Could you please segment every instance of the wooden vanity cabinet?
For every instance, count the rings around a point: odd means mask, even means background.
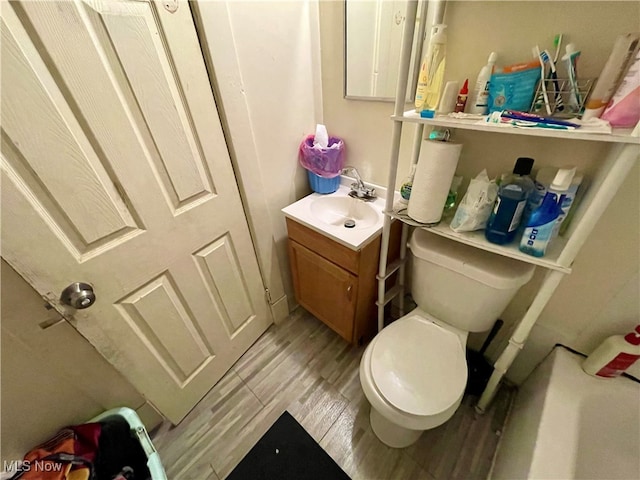
[[[287,218],[289,256],[296,299],[298,303],[350,343],[362,344],[374,336],[377,331],[377,313],[375,301],[377,296],[377,285],[376,276],[378,267],[381,237],[380,233],[359,251],[352,250],[336,241],[293,220]],[[392,243],[390,253],[399,251],[400,222],[394,222],[392,229]],[[393,255],[389,262],[394,261]]]

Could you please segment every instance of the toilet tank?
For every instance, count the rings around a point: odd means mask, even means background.
[[[530,280],[535,269],[533,265],[485,251],[453,241],[421,229],[416,229],[410,239],[409,246],[413,257],[411,275],[412,286],[411,291],[415,303],[428,313],[448,324],[468,332],[480,332],[488,330],[513,298],[520,287]]]

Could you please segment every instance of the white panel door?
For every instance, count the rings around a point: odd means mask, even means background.
[[[2,218],[2,256],[49,301],[66,314],[70,322],[169,419],[177,424],[271,323],[258,266],[215,103],[187,2],[107,1],[2,2],[1,74]],[[80,311],[65,309],[58,300],[64,287],[76,281],[92,284],[98,297],[95,305]]]

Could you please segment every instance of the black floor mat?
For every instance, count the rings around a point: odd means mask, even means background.
[[[229,475],[226,480],[349,480],[350,478],[289,413],[285,411]]]

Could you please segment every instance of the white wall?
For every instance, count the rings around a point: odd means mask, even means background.
[[[110,408],[125,406],[136,409],[149,430],[159,424],[162,418],[126,380],[68,323],[54,309],[47,309],[40,295],[2,259],[0,263],[1,287],[1,374],[0,461],[20,460],[34,446],[46,440],[66,425],[82,423]],[[50,326],[44,330],[39,326],[44,323]]]
[[[281,275],[290,306],[295,303],[290,275],[286,242],[286,228],[281,209],[309,192],[306,172],[297,165],[298,146],[305,136],[315,131],[315,124],[322,121],[322,97],[320,73],[318,5],[314,0],[293,2],[198,1],[197,11],[215,76],[214,80],[222,102],[218,106],[226,123],[225,127],[237,173],[241,180],[251,222],[261,224],[271,238],[255,237],[260,256],[272,256],[261,264],[273,264],[271,280],[277,284]],[[265,202],[254,210],[252,204]]]
[[[638,198],[640,175],[637,166],[626,181],[575,261],[573,274],[565,278],[544,311],[524,351],[516,361],[508,375],[512,380],[521,381],[557,341],[587,353],[607,335],[627,330],[637,322],[640,311],[638,289],[640,202]],[[586,77],[598,75],[618,34],[639,30],[640,3],[600,1],[575,2],[448,1],[445,15],[449,39],[445,80],[473,81],[492,50],[499,52],[499,65],[529,60],[532,46],[536,44],[552,49],[554,34],[563,32],[564,43],[575,42],[582,51],[578,73]],[[338,56],[342,40],[343,3],[327,1],[320,4],[322,51],[323,105],[325,122],[336,134],[345,137],[349,162],[362,170],[365,180],[385,184],[387,175],[392,125],[389,117],[393,111],[393,104],[343,99],[342,91],[343,59]],[[457,132],[455,137],[464,147],[458,171],[468,179],[486,166],[492,176],[511,169],[517,156],[531,156],[536,159],[536,167],[547,165],[578,165],[588,177],[601,159],[607,147],[599,143],[521,138],[507,138],[503,135]],[[503,315],[506,325],[490,352],[494,358],[513,324],[526,310],[535,290],[535,282],[522,290]],[[398,183],[407,175],[414,129],[405,125],[398,174]],[[471,338],[472,345],[478,346],[483,337]]]

